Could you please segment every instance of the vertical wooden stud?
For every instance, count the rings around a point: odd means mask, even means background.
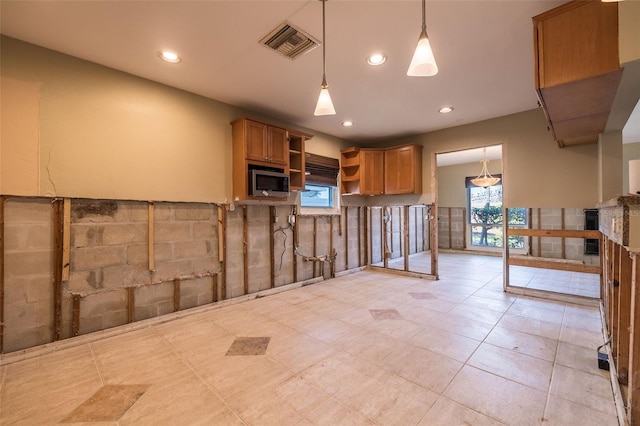
[[[329,253],[333,255],[334,249],[334,223],[333,216],[329,216],[329,235],[330,233],[329,242]],[[335,257],[331,262],[330,266],[332,270],[334,269],[335,261]],[[332,273],[331,278],[335,277]]]
[[[344,213],[345,221],[344,230],[345,250],[345,270],[349,270],[349,245],[348,230],[349,208],[347,205],[345,208],[345,215]]]
[[[421,228],[419,227],[418,216],[418,208],[416,205],[414,208],[413,206],[414,216],[414,246],[416,255],[419,251],[418,249],[419,243],[419,231]]]
[[[612,271],[611,275],[612,283],[612,293],[611,298],[612,302],[611,319],[611,327],[610,331],[612,339],[611,344],[612,355],[614,359],[618,360],[618,348],[617,339],[619,323],[619,267],[620,263],[619,258],[620,247],[611,240],[611,253],[610,257],[612,265]]]
[[[4,229],[5,203],[6,197],[1,195],[0,196],[0,354],[4,353],[4,296],[5,292],[4,271],[4,251],[5,244]]]
[[[299,240],[298,239],[298,218],[296,214],[294,224],[292,228],[293,236],[292,261],[292,265],[293,271],[292,269],[293,283],[298,282],[298,260],[296,252],[296,249],[298,245]]]
[[[451,207],[447,207],[448,213],[448,233],[449,245],[449,249],[451,249],[453,248],[452,241],[452,222],[451,224],[452,218],[452,214]]]
[[[361,213],[362,207],[358,205],[357,212],[357,233],[358,255],[358,260],[357,265],[358,267],[362,266],[362,251],[361,230]]]
[[[62,265],[62,281],[69,281],[70,265],[70,260],[71,228],[71,202],[70,198],[64,198],[63,205],[63,242]]]
[[[628,419],[640,419],[640,319],[640,290],[637,288],[640,284],[640,271],[638,261],[639,253],[633,253],[630,266],[631,284],[632,291],[631,296],[630,319],[631,319],[630,328],[629,374],[628,399],[627,403]]]
[[[315,258],[317,255],[317,216],[313,216],[313,243],[312,256]],[[313,261],[313,278],[316,278],[318,276],[316,270],[318,266],[319,266],[317,261]]]
[[[431,154],[431,183],[432,203],[430,209],[429,239],[430,241],[431,263],[431,274],[438,278],[438,196],[437,154],[435,152]]]
[[[387,216],[387,207],[382,207],[381,214],[383,226],[383,240],[382,238],[383,244],[383,267],[388,269],[388,249],[389,245],[388,236],[388,228],[389,228],[391,212]],[[386,215],[386,220],[385,218]]]
[[[64,209],[63,200],[54,200],[53,204],[54,214],[54,263],[54,275],[53,279],[54,291],[54,341],[60,340],[61,336],[62,310],[62,289],[63,243]]]
[[[227,246],[226,242],[227,222],[226,208],[222,205],[218,205],[218,229],[219,251],[219,259],[221,263],[220,294],[221,300],[226,300],[226,283],[227,269],[226,254]]]
[[[248,294],[249,292],[248,267],[249,263],[248,258],[248,218],[247,205],[242,205],[243,219],[243,242],[242,246],[243,250],[243,294]],[[273,225],[271,225],[271,234],[273,239]]]
[[[212,277],[212,302],[214,303],[218,301],[218,275],[220,274],[214,274]]]
[[[73,294],[72,299],[72,336],[76,336],[79,335],[80,323],[80,306],[81,296],[78,294]]]
[[[175,278],[174,281],[174,312],[176,312],[180,310],[181,302],[181,281],[179,278]]]
[[[541,229],[542,228],[541,221],[541,208],[537,208],[537,229]],[[541,245],[541,236],[537,237],[537,256],[540,257],[542,256]]]
[[[364,221],[364,245],[365,243],[364,251],[364,265],[369,265],[370,236],[371,234],[369,227],[370,219],[370,208],[365,206]]]
[[[270,268],[270,288],[275,288],[275,241],[274,236],[275,228],[275,224],[277,220],[277,212],[275,206],[270,206]],[[247,290],[248,293],[248,287]]]
[[[438,275],[438,238],[437,231],[438,221],[437,208],[436,204],[432,204],[431,210],[435,213],[430,215],[430,222],[429,235],[430,239],[431,259],[431,274],[437,277]]]
[[[618,343],[618,358],[617,367],[618,379],[621,384],[627,385],[630,372],[628,369],[629,363],[629,352],[631,319],[630,315],[631,309],[630,302],[631,304],[632,290],[631,286],[632,278],[631,272],[632,268],[632,261],[625,247],[620,246],[620,269],[619,290],[618,294],[619,300],[619,320],[618,335],[617,339]]]
[[[149,202],[148,207],[148,267],[149,271],[155,271],[155,240],[154,236],[155,218],[155,207],[153,202]]]
[[[404,206],[403,210],[404,212],[403,228],[404,232],[403,231],[404,237],[404,270],[407,271],[409,270],[409,239],[409,206]]]
[[[566,259],[566,250],[565,237],[561,237],[561,257],[562,259]],[[565,230],[565,208],[561,208],[561,230]]]
[[[127,311],[128,323],[131,323],[135,321],[135,287],[128,287],[127,290]]]

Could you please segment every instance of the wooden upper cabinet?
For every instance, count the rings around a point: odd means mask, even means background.
[[[233,122],[234,128],[238,132],[242,133],[245,146],[245,159],[253,161],[281,165],[284,166],[288,164],[289,152],[288,147],[287,130],[255,121],[243,118]]]
[[[554,138],[560,147],[597,142],[598,134],[604,131],[606,124],[621,77],[618,52],[618,3],[608,3],[597,0],[583,1],[573,1],[533,17],[534,33],[535,86]]]
[[[343,195],[353,194],[362,195],[403,194],[418,194],[422,192],[422,145],[405,145],[403,146],[384,149],[366,148],[350,148],[341,151],[341,191]]]
[[[573,1],[534,17],[537,64],[536,75],[536,88],[543,88],[571,82],[619,70],[618,43],[618,22],[617,3],[608,3],[597,0],[591,1]]]
[[[384,194],[418,194],[422,192],[422,146],[418,145],[407,145],[388,149],[384,153],[385,187]]]
[[[374,150],[362,149],[360,153],[361,170],[360,173],[360,195],[380,195],[384,193],[384,152],[380,150]]]

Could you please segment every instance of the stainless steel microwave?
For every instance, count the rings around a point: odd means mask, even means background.
[[[281,198],[289,196],[289,175],[285,173],[258,169],[249,169],[249,195],[256,197],[279,197]]]

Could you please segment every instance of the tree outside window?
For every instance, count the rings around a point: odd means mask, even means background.
[[[467,189],[468,212],[468,220],[470,225],[471,239],[471,246],[498,248],[503,247],[503,218],[502,185],[496,185],[486,188],[471,186]],[[527,216],[525,208],[512,208],[508,210],[508,226],[513,227],[525,227],[527,223]],[[524,237],[513,236],[509,238],[509,248],[524,248],[525,244]]]

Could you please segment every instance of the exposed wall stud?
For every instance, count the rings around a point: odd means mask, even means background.
[[[317,216],[313,216],[313,248],[312,255],[315,259],[317,256]],[[318,266],[318,262],[314,260],[313,265],[313,278],[316,278],[318,275],[316,270]]]
[[[541,221],[541,208],[537,208],[537,229],[541,229],[542,228]],[[537,238],[537,256],[540,257],[542,256],[541,242],[541,238],[539,235]]]
[[[348,227],[349,229],[348,222],[349,208],[347,205],[345,208],[345,215],[344,213],[345,221],[344,229],[345,251],[345,270],[349,270],[349,248]]]
[[[277,212],[275,206],[270,206],[270,288],[275,288],[275,240],[274,236],[275,228],[275,224],[277,220]]]
[[[81,296],[78,294],[73,294],[72,297],[72,336],[78,336],[80,327],[80,308]]]
[[[63,247],[64,209],[63,200],[53,200],[54,218],[54,251],[53,255],[54,259],[54,275],[53,279],[54,293],[54,341],[60,340],[61,336],[62,310],[62,285]]]
[[[382,235],[381,241],[383,249],[382,252],[383,264],[384,268],[388,268],[388,226],[390,219],[390,215],[387,215],[387,207],[383,207],[381,211]],[[387,217],[385,220],[385,216]]]
[[[369,229],[370,217],[370,209],[368,206],[364,208],[364,261],[364,265],[369,265],[369,251],[370,243],[369,245],[370,237],[371,233]]]
[[[243,219],[243,242],[242,246],[243,254],[243,294],[249,294],[249,285],[248,268],[249,264],[248,253],[248,216],[247,205],[242,205]],[[271,223],[274,221],[272,219]],[[270,226],[273,227],[273,225]]]
[[[358,256],[358,267],[362,266],[362,252],[361,231],[362,231],[361,226],[361,213],[362,207],[358,205],[357,212],[357,234]]]
[[[173,296],[174,304],[174,312],[176,312],[180,310],[181,302],[181,281],[179,278],[175,278],[174,281],[174,298]]]
[[[333,256],[334,250],[334,223],[333,216],[329,216],[329,251]],[[331,271],[331,278],[334,278],[335,274],[334,268],[335,262],[335,258],[333,258],[331,264],[330,263]]]
[[[212,302],[214,303],[218,301],[218,275],[220,274],[214,274],[212,277]]]
[[[565,239],[563,236],[561,239],[561,257],[562,259],[566,259],[566,248]],[[561,230],[565,230],[565,208],[561,208]]]
[[[227,246],[226,242],[227,222],[226,208],[222,205],[218,205],[218,229],[219,251],[219,259],[221,263],[221,268],[220,275],[221,273],[220,284],[221,300],[226,300],[226,283],[227,269],[226,254]]]
[[[71,233],[71,198],[64,198],[63,205],[63,217],[64,215],[63,224],[63,242],[62,265],[62,281],[69,281],[70,265],[70,255]]]
[[[154,212],[155,208],[153,202],[149,202],[148,207],[148,267],[149,271],[155,271],[155,256],[154,251],[155,247],[154,236],[154,223],[155,221],[154,216]]]
[[[404,240],[403,244],[404,246],[404,255],[403,253],[404,261],[404,270],[407,271],[409,270],[409,229],[409,206],[404,206],[403,210],[404,214],[403,220],[404,230],[403,228]]]
[[[419,252],[418,247],[418,239],[419,241],[418,234],[419,230],[418,227],[418,223],[420,223],[420,231],[424,225],[424,222],[418,222],[418,206],[417,206],[413,208],[413,223],[415,223],[415,226],[413,230],[413,245],[415,249],[415,253],[417,254]]]
[[[6,197],[1,195],[0,196],[0,354],[4,353],[4,331],[5,327],[4,320],[4,296],[5,292],[4,263],[5,242],[4,233],[4,215]]]
[[[436,204],[431,204],[431,211],[434,213],[430,215],[429,229],[429,233],[431,256],[431,275],[438,277],[438,236],[437,232],[438,222],[437,208]]]
[[[135,287],[128,287],[127,289],[126,287],[127,293],[127,317],[128,323],[131,323],[135,321]]]
[[[297,244],[297,237],[296,233],[297,223],[297,217],[295,216],[296,210],[296,205],[290,205],[289,215],[294,216],[294,220],[293,224],[289,223],[291,229],[292,235],[292,248],[291,252],[292,258],[292,283],[297,283],[297,261],[296,257],[295,248]],[[289,218],[286,219],[289,221]]]
[[[452,211],[451,207],[447,207],[448,213],[448,233],[449,247],[447,248],[451,249],[453,248],[452,239]]]

